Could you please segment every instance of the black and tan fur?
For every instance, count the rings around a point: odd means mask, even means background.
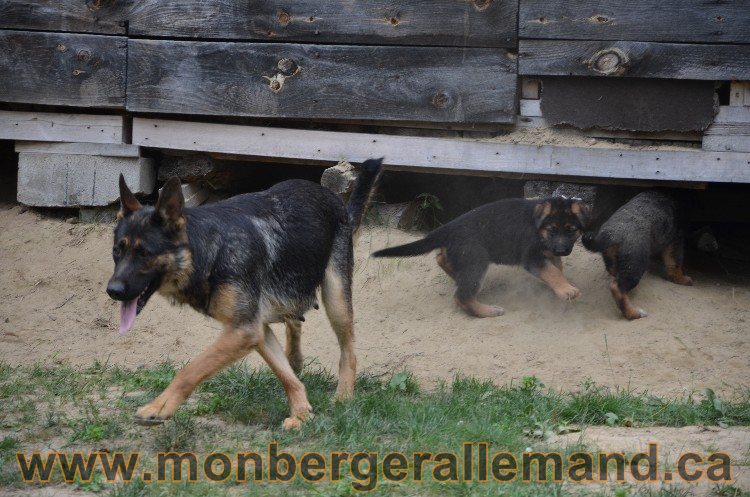
[[[438,248],[437,263],[458,284],[454,299],[464,311],[476,317],[493,317],[502,315],[505,311],[500,307],[479,302],[476,297],[489,264],[521,265],[529,272],[543,281],[562,299],[574,299],[580,295],[579,290],[568,282],[562,272],[561,256],[569,255],[588,220],[589,206],[580,200],[561,197],[534,200],[518,199],[505,199],[478,207],[429,233],[423,239],[404,245],[385,249],[372,253],[373,257],[392,257],[421,255]]]
[[[358,227],[382,160],[370,160],[365,162],[347,207],[332,191],[311,182],[302,180],[284,181],[265,191],[241,195],[216,203],[194,208],[185,208],[179,180],[173,177],[165,185],[155,207],[141,206],[120,176],[121,210],[115,231],[113,254],[116,268],[106,290],[113,299],[124,301],[138,300],[138,313],[155,291],[190,306],[222,323],[224,329],[217,341],[183,368],[163,393],[136,412],[136,421],[145,424],[159,423],[171,417],[199,383],[256,349],[280,380],[289,398],[291,414],[283,423],[284,428],[295,428],[312,415],[305,388],[296,375],[303,366],[300,337],[304,313],[316,305],[316,291],[320,287],[322,302],[341,349],[337,398],[352,396],[356,370],[354,347],[352,298],[353,236]],[[284,322],[286,326],[286,352],[277,340],[268,324]]]
[[[586,233],[581,241],[588,250],[601,253],[607,270],[612,277],[610,288],[613,297],[623,316],[629,319],[638,319],[648,315],[643,309],[634,307],[627,294],[636,287],[647,270],[653,257],[661,258],[668,280],[681,285],[692,285],[692,279],[683,273],[684,243],[685,232],[679,202],[672,196],[665,192],[653,190],[640,193],[616,211],[601,227],[596,233]]]

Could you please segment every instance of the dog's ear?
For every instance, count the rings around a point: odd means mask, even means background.
[[[591,206],[587,203],[582,200],[578,199],[574,199],[571,205],[571,211],[576,217],[581,225],[582,228],[587,228],[591,220]]]
[[[541,228],[544,221],[552,212],[552,205],[551,201],[547,200],[537,204],[534,209],[533,216],[535,225],[537,229]]]
[[[183,217],[184,203],[184,199],[179,178],[173,177],[166,182],[161,191],[156,206],[156,214],[168,225],[180,228],[184,221]]]
[[[120,211],[118,214],[118,218],[124,218],[129,216],[134,212],[142,208],[143,207],[128,187],[122,174],[119,175],[119,184],[121,207]]]

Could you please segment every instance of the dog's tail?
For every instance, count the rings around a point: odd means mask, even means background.
[[[370,159],[365,161],[359,170],[359,174],[347,204],[347,210],[350,224],[352,228],[352,233],[356,234],[359,228],[366,209],[369,203],[369,199],[382,167],[383,158],[378,159]]]
[[[391,247],[379,250],[371,254],[372,257],[409,257],[424,254],[429,252],[444,245],[444,242],[441,236],[441,228],[438,228],[421,239],[407,244]]]

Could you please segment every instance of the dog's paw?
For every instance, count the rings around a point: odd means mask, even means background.
[[[572,300],[578,298],[581,294],[580,290],[572,285],[569,284],[565,286],[562,286],[555,290],[555,294],[562,300]]]
[[[678,284],[685,286],[692,286],[693,284],[693,280],[691,277],[683,275],[683,276],[674,282]]]
[[[648,316],[648,314],[644,309],[640,308],[633,308],[632,310],[628,311],[625,315],[626,318],[630,320],[634,320],[643,318]]]
[[[502,307],[494,305],[487,305],[486,308],[485,313],[482,317],[498,317],[504,315],[506,311]]]
[[[154,405],[154,403],[150,403],[143,406],[137,410],[134,417],[134,421],[138,424],[145,426],[152,426],[161,424],[171,417],[171,413],[166,413],[163,407],[163,404]]]
[[[282,428],[287,431],[299,429],[305,421],[311,420],[314,416],[311,411],[303,411],[296,415],[293,415],[285,419],[282,424]]]

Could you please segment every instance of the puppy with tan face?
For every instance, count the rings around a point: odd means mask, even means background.
[[[569,255],[576,241],[589,222],[590,207],[581,200],[562,197],[553,197],[533,200],[519,199],[505,199],[479,207],[434,230],[422,239],[412,243],[385,249],[372,253],[373,257],[405,257],[423,254],[438,249],[437,263],[458,284],[454,299],[464,311],[475,317],[494,317],[504,314],[504,310],[500,307],[479,302],[476,297],[489,264],[519,265],[543,281],[562,299],[574,299],[580,295],[579,290],[568,282],[562,272],[562,265],[560,257]]]

